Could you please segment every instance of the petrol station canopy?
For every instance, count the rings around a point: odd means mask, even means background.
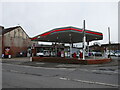
[[[83,30],[84,29],[80,28],[70,26],[68,27],[56,28],[47,32],[44,33],[36,36],[30,39],[33,41],[39,41],[48,42],[52,42],[67,43],[76,43],[83,42]],[[88,30],[85,29],[85,31],[86,41],[88,42],[96,40],[102,40],[103,38],[103,34],[100,32],[99,32]]]

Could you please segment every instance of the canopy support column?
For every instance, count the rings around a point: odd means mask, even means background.
[[[70,58],[72,58],[72,43],[70,43]]]
[[[89,40],[87,43],[87,48],[88,54],[89,56],[89,50],[90,52],[89,47]]]
[[[56,55],[55,56],[57,57],[57,43],[55,41],[55,53]]]
[[[85,21],[84,19],[83,26],[83,60],[85,60],[85,51],[86,47],[85,42],[86,42],[85,29]]]
[[[83,60],[85,60],[85,51],[86,47],[85,43],[86,41],[86,37],[84,35],[83,40]]]
[[[71,34],[69,34],[70,40],[70,58],[72,58],[72,49],[73,43],[72,42],[72,38]]]

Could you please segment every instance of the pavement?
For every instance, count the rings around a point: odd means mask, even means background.
[[[43,62],[31,62],[29,57],[23,57],[21,58],[16,58],[6,59],[2,59],[2,63],[16,64],[21,65],[25,65],[39,67],[47,67],[51,68],[49,67],[54,68],[52,67],[57,68],[75,68],[84,67],[93,66],[91,67],[95,66],[102,67],[108,66],[106,67],[111,66],[118,66],[118,65],[120,61],[118,57],[112,57],[112,61],[107,63],[101,64],[86,65],[76,64],[67,64],[57,63]]]

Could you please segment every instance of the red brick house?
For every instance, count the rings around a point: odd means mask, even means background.
[[[25,32],[21,26],[15,26],[17,27],[13,27],[2,29],[2,33],[0,37],[1,39],[0,40],[2,40],[2,53],[5,55],[11,55],[12,57],[16,57],[20,55],[20,53],[24,54],[25,57],[27,54],[27,50],[31,45],[31,41],[29,37],[26,32]]]

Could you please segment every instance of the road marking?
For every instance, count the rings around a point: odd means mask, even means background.
[[[100,82],[89,81],[76,79],[71,79],[63,77],[61,77],[58,79],[64,80],[68,80],[80,82],[84,83],[93,84],[103,85],[108,86],[116,87],[120,86],[120,85],[112,84]]]
[[[49,69],[58,70],[56,69],[63,70],[68,70],[73,71],[77,69],[74,68],[53,68],[49,67],[51,68],[45,67],[36,67],[32,66],[18,65],[14,65],[15,66],[23,67],[27,68],[25,67],[30,68],[28,67],[33,68],[37,68],[41,69],[39,68],[44,69]],[[89,72],[95,72],[100,73],[113,74],[118,74],[118,72],[114,71],[106,71],[96,70],[82,69],[78,69],[79,70]],[[6,65],[9,65],[14,66],[12,65],[14,64],[7,64],[3,63]]]
[[[44,69],[50,69],[59,70],[57,69],[62,70],[68,70],[72,71],[76,69],[74,69],[62,68],[54,68],[42,67],[37,67],[31,66],[19,65],[14,65],[14,66],[22,67],[29,68],[29,67],[32,68],[37,68],[41,69],[39,68]],[[8,65],[13,66],[13,65],[14,64],[5,64],[4,62],[4,65]]]
[[[104,71],[98,70],[94,70],[82,69],[78,69],[82,71],[92,72],[96,73],[94,72],[99,73],[105,73],[108,74],[106,73],[113,74],[118,74],[118,72],[114,71]]]
[[[80,69],[78,70],[85,71],[90,71],[87,69]]]
[[[14,70],[10,70],[8,71],[18,73],[19,71]]]
[[[118,75],[118,72],[114,72],[112,73],[117,73]]]
[[[61,77],[58,79],[67,80],[69,79],[62,77]]]
[[[44,63],[35,63],[38,64],[46,64]]]

